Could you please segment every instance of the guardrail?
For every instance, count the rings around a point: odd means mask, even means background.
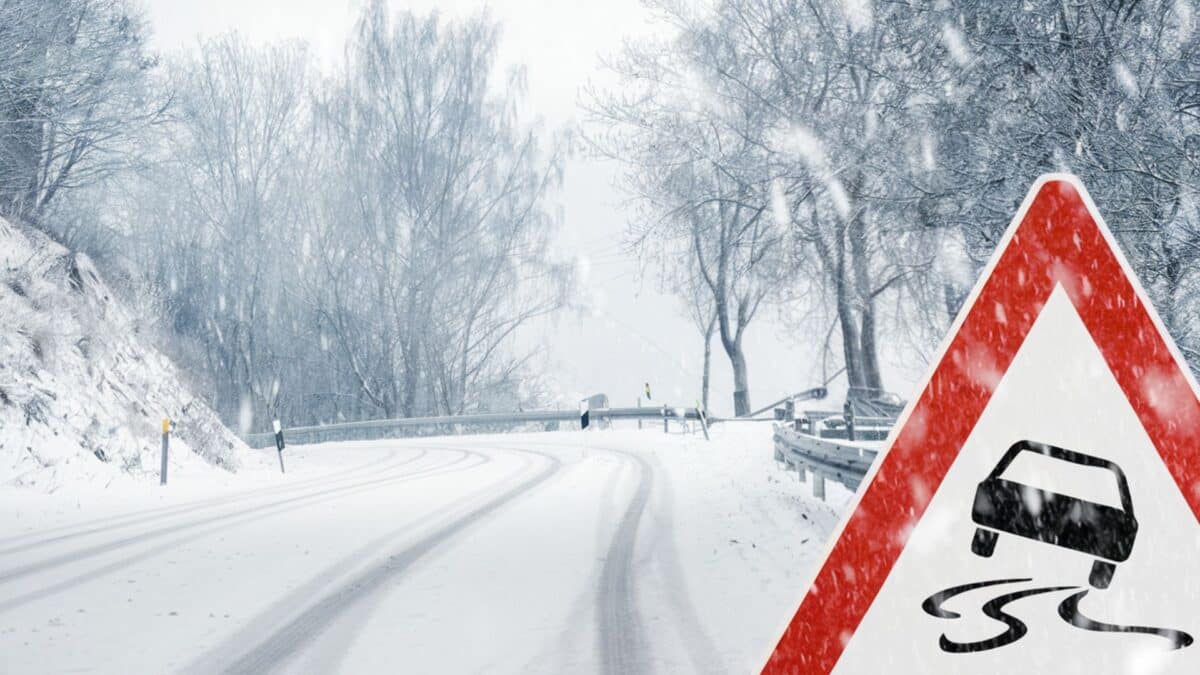
[[[783,425],[777,425],[774,434],[774,458],[797,471],[801,482],[805,482],[809,473],[813,475],[812,488],[814,497],[824,500],[826,495],[825,484],[826,479],[840,483],[852,491],[858,488],[878,454],[877,450],[809,435]]]
[[[483,427],[498,431],[504,431],[520,425],[535,424],[555,425],[563,422],[579,424],[581,414],[575,410],[553,410],[471,414],[448,416],[418,417],[372,420],[283,428],[289,443],[310,443],[353,440],[369,440],[392,437],[403,431],[429,431],[445,433],[458,433],[462,428]],[[652,407],[604,408],[589,410],[591,421],[604,421],[630,419],[663,420],[665,431],[670,420],[701,420],[698,408],[678,408],[667,406]],[[274,433],[251,433],[242,438],[252,448],[273,447]],[[707,423],[720,420],[709,417]]]
[[[796,418],[797,430],[810,435],[825,438],[837,438],[858,441],[881,440],[885,439],[895,421],[892,417],[863,416],[859,415],[847,417],[844,412],[824,411],[804,411]]]

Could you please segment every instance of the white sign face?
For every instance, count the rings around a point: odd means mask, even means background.
[[[280,421],[277,419],[273,421],[273,427],[276,434],[280,433],[282,429]]]
[[[1065,292],[1056,288],[919,522],[863,621],[846,646],[834,673],[878,673],[883,663],[891,673],[1140,673],[1200,673],[1200,647],[1183,645],[1200,634],[1200,544],[1196,520]],[[1083,464],[1032,449],[1018,452],[1005,469],[992,476],[1013,445],[1026,439],[1110,462],[1110,467]],[[1137,531],[1126,537],[1121,482],[1113,466],[1124,476]],[[1041,525],[1046,538],[1096,548],[1094,555],[1043,540],[1021,525]],[[1007,513],[993,528],[978,524],[975,505]],[[1107,588],[1097,589],[1089,581],[1097,563],[1114,567]],[[1120,556],[1121,538],[1130,542],[1127,559],[1114,563],[1111,558]],[[1004,502],[1006,488],[1019,485],[1015,505]],[[1094,538],[1081,534],[1089,526],[1104,528]],[[976,531],[990,532],[976,545]]]

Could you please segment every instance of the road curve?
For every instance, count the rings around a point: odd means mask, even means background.
[[[96,569],[92,569],[45,587],[36,588],[0,602],[0,615],[30,602],[67,590],[80,584],[90,582],[104,575],[118,571],[136,562],[168,551],[181,544],[224,531],[226,527],[239,525],[346,496],[413,480],[471,468],[491,460],[463,450],[463,456],[452,461],[412,472],[389,475],[336,488],[314,492],[199,521],[187,523],[167,532],[153,531],[143,536],[129,537],[111,545],[91,548],[55,558],[47,568],[81,561],[98,554],[159,538],[165,534],[189,533],[182,537],[172,538],[161,544],[121,558]],[[0,584],[42,570],[38,569],[25,569],[34,565],[27,566],[0,576]],[[480,461],[462,466],[471,456],[476,456]]]
[[[274,671],[325,631],[352,607],[407,571],[412,565],[439,546],[549,479],[561,469],[562,461],[553,456],[529,451],[520,451],[545,457],[548,461],[544,467],[531,476],[512,484],[452,521],[417,541],[407,545],[338,586],[293,619],[267,636],[256,645],[219,670],[228,673],[260,673]],[[187,668],[188,672],[210,672],[213,665],[203,658]],[[219,646],[209,654],[219,654],[224,648]]]
[[[42,572],[89,558],[177,533],[183,530],[224,521],[229,519],[312,499],[319,496],[339,494],[413,474],[402,473],[368,479],[338,487],[331,487],[262,503],[243,509],[211,515],[181,523],[173,523],[67,552],[12,568],[0,570],[0,585],[28,575]],[[395,469],[424,456],[425,451],[416,457],[393,465],[388,469]],[[419,474],[428,470],[414,472]]]
[[[241,491],[210,498],[109,516],[0,539],[0,557],[114,530],[121,529],[213,508],[225,507],[233,504],[306,490],[312,487],[326,487],[332,482],[346,480],[356,474],[373,471],[382,465],[389,465],[398,453],[395,449],[385,455],[352,467],[291,482],[280,486]],[[419,457],[412,458],[383,468],[391,468],[416,461]]]

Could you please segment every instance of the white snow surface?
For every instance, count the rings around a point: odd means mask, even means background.
[[[13,485],[47,491],[87,484],[118,486],[128,483],[158,482],[162,417],[168,416],[177,423],[170,454],[169,477],[234,470],[248,450],[181,381],[172,363],[148,344],[140,319],[115,298],[85,254],[72,254],[40,232],[0,219],[0,487]]]
[[[795,608],[851,493],[829,483],[829,503],[814,500],[807,486],[773,463],[770,424],[728,423],[715,425],[711,442],[696,434],[628,429],[428,438],[288,447],[287,474],[281,476],[272,451],[260,451],[238,474],[196,473],[167,485],[116,491],[95,486],[51,493],[0,487],[0,577],[0,672],[42,672],[748,672],[760,669]]]

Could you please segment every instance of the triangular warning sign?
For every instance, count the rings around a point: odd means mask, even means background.
[[[1195,383],[1082,185],[1073,176],[1051,175],[1036,182],[953,327],[919,396],[909,405],[831,542],[825,559],[764,669],[768,673],[831,673],[1200,672],[1200,580],[1200,404]]]

